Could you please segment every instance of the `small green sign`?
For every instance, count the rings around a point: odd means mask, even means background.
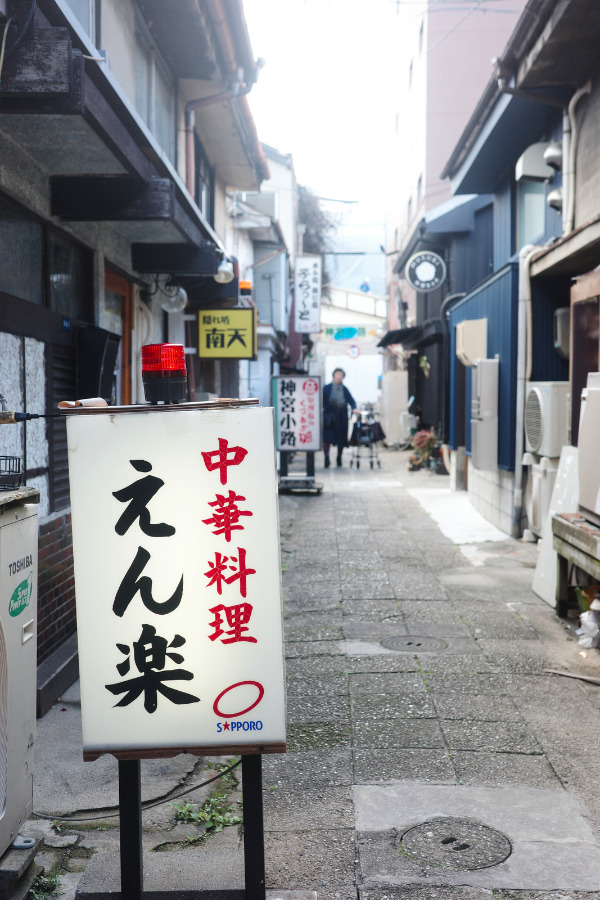
[[[9,613],[11,617],[16,617],[29,605],[31,596],[30,583],[30,579],[21,582],[15,589],[12,595],[9,605]]]

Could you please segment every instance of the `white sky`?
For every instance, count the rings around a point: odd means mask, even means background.
[[[244,0],[244,8],[255,57],[265,57],[266,64],[248,98],[261,140],[282,152],[292,154],[298,180],[320,196],[348,200],[365,200],[379,212],[378,219],[383,222],[385,166],[382,159],[395,118],[395,105],[391,88],[392,50],[391,43],[396,21],[394,4],[388,0]]]

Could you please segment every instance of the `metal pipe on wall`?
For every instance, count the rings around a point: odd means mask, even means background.
[[[576,162],[579,134],[579,127],[576,116],[576,107],[582,97],[591,92],[592,84],[589,80],[585,85],[574,94],[568,105],[568,113],[571,134],[568,158],[565,160],[567,168],[564,179],[567,184],[567,207],[563,206],[564,216],[564,234],[570,233],[574,229],[575,208]]]
[[[523,464],[524,442],[524,417],[526,384],[531,379],[532,359],[532,331],[531,298],[530,263],[533,255],[542,248],[532,245],[526,245],[520,250],[519,258],[518,317],[516,407],[515,465],[513,489],[513,505],[511,529],[513,538],[521,537],[521,525],[523,513]]]

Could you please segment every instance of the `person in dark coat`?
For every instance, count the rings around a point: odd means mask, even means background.
[[[325,385],[323,389],[323,450],[325,458],[325,468],[330,467],[330,448],[332,444],[337,445],[337,458],[336,462],[338,467],[342,465],[342,454],[344,447],[348,446],[348,408],[356,412],[356,403],[350,392],[342,383],[345,373],[341,368],[336,368],[333,372],[331,383]]]

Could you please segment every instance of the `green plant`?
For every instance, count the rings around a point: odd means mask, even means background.
[[[191,843],[201,843],[211,834],[221,831],[226,827],[241,824],[241,817],[234,815],[228,797],[239,786],[239,780],[236,769],[228,771],[238,758],[234,757],[227,761],[218,763],[208,762],[207,769],[213,769],[221,776],[208,798],[201,804],[186,801],[181,805],[173,804],[175,812],[174,817],[175,822],[187,823],[203,827],[203,832],[198,835],[190,835],[187,841]]]
[[[46,876],[42,875],[37,876],[33,884],[28,893],[28,898],[33,898],[33,900],[47,900],[48,895],[55,894],[57,889],[60,885],[60,876],[57,874],[50,874]]]
[[[174,805],[175,811],[174,817],[176,822],[188,823],[205,826],[205,835],[220,832],[226,827],[242,823],[241,817],[234,815],[224,797],[218,796],[211,796],[201,806],[187,801],[180,805]]]

